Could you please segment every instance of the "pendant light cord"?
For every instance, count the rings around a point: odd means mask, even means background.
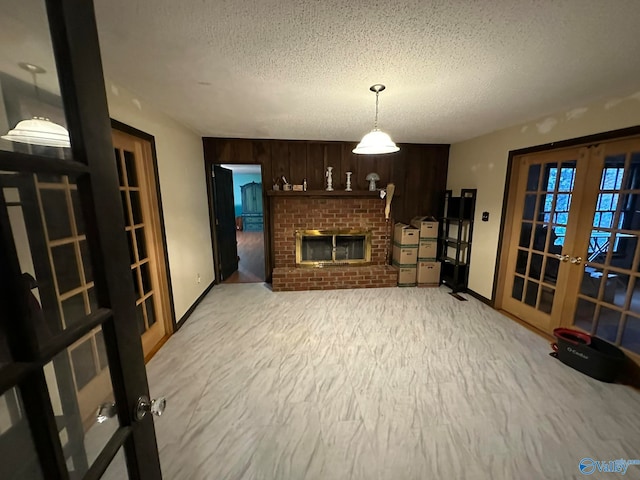
[[[378,130],[378,115],[379,97],[379,91],[376,91],[376,109],[375,113],[374,130]]]

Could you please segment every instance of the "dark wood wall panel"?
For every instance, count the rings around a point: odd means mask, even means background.
[[[366,175],[375,171],[380,177],[379,188],[393,182],[396,186],[392,207],[392,216],[395,221],[409,222],[414,216],[425,215],[441,216],[443,206],[442,202],[446,185],[449,150],[449,145],[435,144],[399,144],[400,152],[387,155],[357,155],[352,153],[356,142],[341,142],[234,139],[203,137],[204,154],[207,171],[211,171],[211,165],[220,163],[243,164],[258,164],[262,166],[263,185],[266,190],[272,188],[273,180],[285,176],[290,183],[301,184],[306,177],[309,190],[320,190],[326,187],[325,174],[327,166],[333,166],[333,185],[336,190],[346,188],[346,171],[352,171],[352,190],[368,190]],[[263,198],[265,217],[265,251],[271,252],[267,257],[267,277],[269,281],[273,263],[273,250],[271,246],[271,225],[272,219],[268,218],[269,198],[265,194]]]

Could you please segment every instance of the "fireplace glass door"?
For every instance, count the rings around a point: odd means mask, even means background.
[[[369,263],[371,256],[371,233],[366,231],[322,230],[305,230],[296,232],[296,263],[302,266],[319,267],[363,263]]]

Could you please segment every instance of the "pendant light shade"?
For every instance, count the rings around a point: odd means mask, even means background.
[[[43,117],[35,117],[20,121],[14,128],[0,138],[14,142],[51,147],[61,147],[70,148],[70,142],[69,133],[66,128]],[[19,67],[31,74],[35,91],[35,95],[40,103],[40,95],[37,83],[36,75],[46,73],[46,70],[39,66],[27,63],[18,63]]]
[[[386,87],[380,84],[377,84],[370,87],[370,90],[376,93],[376,109],[374,127],[372,131],[365,135],[355,149],[351,150],[356,154],[385,154],[399,151],[399,147],[391,140],[390,136],[382,131],[378,127],[378,100],[379,92],[383,91]]]
[[[69,133],[66,128],[47,119],[42,117],[34,117],[34,118],[20,121],[15,128],[11,130],[0,138],[14,142],[53,147],[70,147]]]

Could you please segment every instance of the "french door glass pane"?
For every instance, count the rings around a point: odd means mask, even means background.
[[[79,478],[84,474],[119,426],[116,416],[100,424],[96,420],[96,413],[101,403],[113,403],[113,395],[108,366],[106,362],[105,347],[101,330],[97,329],[77,342],[71,347],[63,351],[44,367],[50,397],[54,412],[58,421],[58,431],[65,455],[67,466],[72,478]]]
[[[623,333],[621,345],[626,348],[632,351],[636,352],[640,352],[640,318],[633,316],[627,316],[625,328]]]
[[[0,150],[11,151],[57,158],[71,158],[71,149],[51,145],[51,139],[59,136],[43,133],[52,129],[66,127],[65,111],[60,94],[58,78],[49,31],[45,2],[41,0],[10,1],[10,5],[3,5],[0,31],[6,32],[0,45],[0,98],[4,99],[0,104],[0,138]],[[19,135],[20,130],[30,129],[35,126],[40,133],[31,136]],[[38,59],[36,64],[25,63],[34,59]],[[34,125],[34,116],[38,119]],[[64,133],[60,138],[66,138]]]
[[[34,444],[24,412],[21,396],[16,388],[12,388],[0,396],[0,459],[0,477],[4,480],[37,480],[43,478]]]
[[[109,466],[101,478],[101,480],[125,480],[130,478],[127,471],[125,456],[124,452],[122,448],[120,449],[109,465]]]

